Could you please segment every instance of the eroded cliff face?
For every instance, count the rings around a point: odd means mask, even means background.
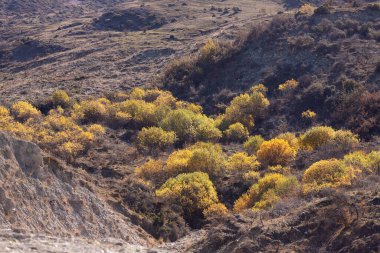
[[[0,133],[0,228],[24,234],[43,234],[51,236],[63,237],[72,236],[93,239],[103,239],[109,237],[117,238],[134,245],[148,246],[154,244],[154,240],[140,228],[134,225],[125,217],[111,210],[109,206],[92,192],[87,184],[73,168],[68,168],[63,164],[46,154],[35,144],[10,137],[4,133]]]

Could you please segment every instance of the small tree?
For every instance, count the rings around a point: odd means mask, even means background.
[[[287,141],[280,139],[274,139],[267,141],[263,142],[258,151],[257,150],[257,155],[258,159],[262,164],[270,166],[279,165],[285,166],[287,164],[292,160],[295,158],[296,154],[297,153],[295,149],[291,147]]]
[[[160,150],[164,150],[168,148],[172,147],[175,141],[176,137],[174,132],[167,132],[160,128],[156,127],[151,127],[149,128],[143,128],[138,134],[137,139],[137,143],[139,150],[143,151],[152,152],[156,152]]]

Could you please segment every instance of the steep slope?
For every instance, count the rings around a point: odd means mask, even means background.
[[[146,245],[155,241],[142,230],[131,224],[127,218],[113,212],[109,206],[91,192],[90,188],[71,167],[69,172],[66,167],[48,155],[44,154],[39,147],[34,144],[12,138],[0,132],[0,227],[9,228],[27,233],[33,233],[46,234],[63,237],[72,235],[88,238],[105,238],[109,237],[118,238],[137,245]]]

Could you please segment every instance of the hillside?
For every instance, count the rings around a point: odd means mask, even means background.
[[[371,1],[227,0],[116,0],[34,1],[0,0],[0,251],[11,252],[237,252],[379,252],[380,128],[380,3]]]

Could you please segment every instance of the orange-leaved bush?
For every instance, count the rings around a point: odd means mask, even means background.
[[[282,139],[272,139],[262,143],[257,153],[257,157],[260,162],[265,165],[271,166],[278,165],[283,165],[283,166],[287,164],[295,158],[297,152],[295,148],[291,147],[287,141]]]

